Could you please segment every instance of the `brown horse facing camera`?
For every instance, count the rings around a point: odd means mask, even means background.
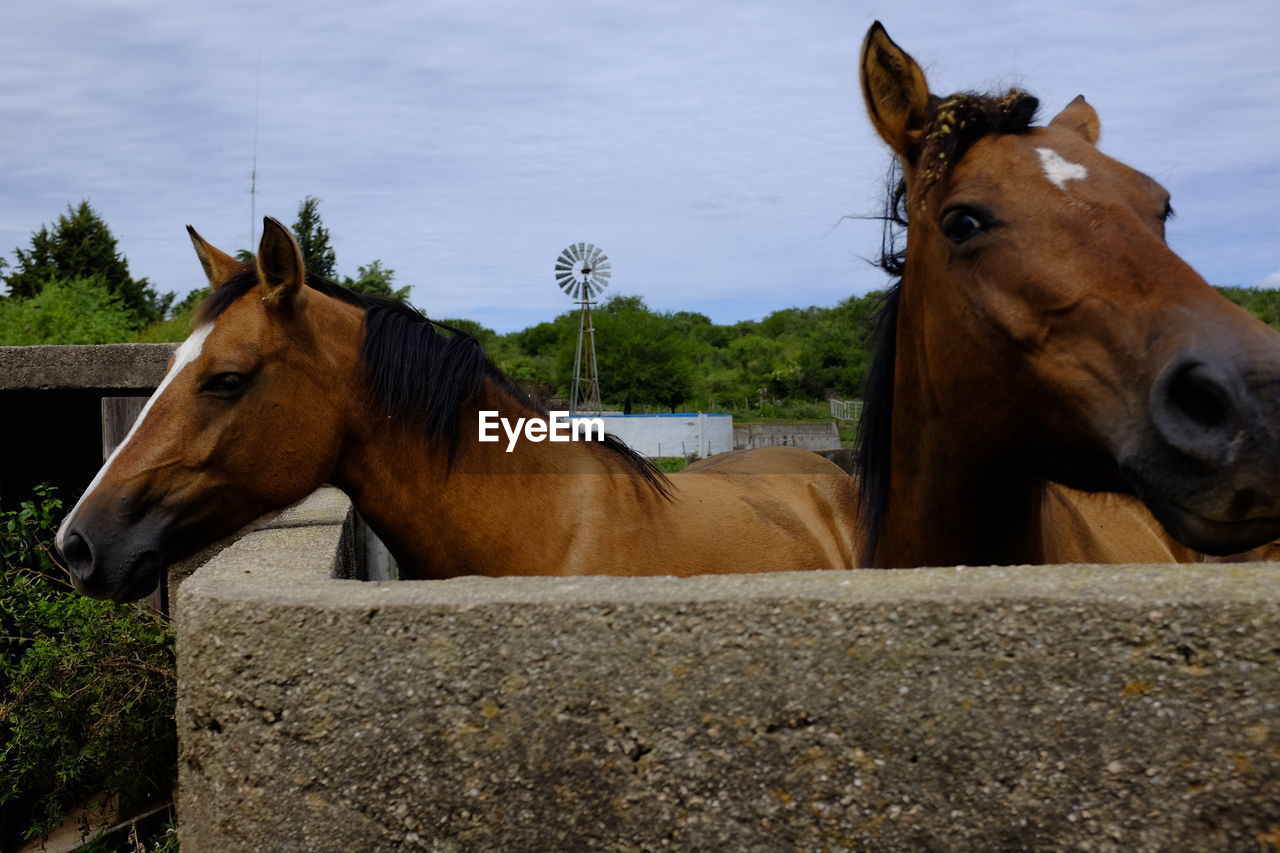
[[[190,233],[214,292],[200,309],[195,332],[178,348],[169,371],[126,438],[64,521],[56,539],[78,589],[90,595],[125,600],[148,594],[163,567],[234,531],[263,514],[295,503],[326,482],[340,487],[396,555],[404,578],[440,578],[461,575],[582,574],[651,575],[845,568],[853,564],[854,487],[845,473],[831,462],[818,472],[732,477],[666,476],[615,439],[507,444],[479,441],[479,412],[494,410],[510,420],[546,416],[492,365],[472,337],[447,333],[407,305],[359,296],[306,273],[297,244],[286,227],[268,218],[255,264],[242,264]]]
[[[1136,496],[1181,546],[1216,555],[1245,551],[1280,535],[1280,335],[1213,291],[1164,241],[1170,196],[1154,180],[1098,152],[1099,118],[1080,97],[1044,126],[1032,126],[1037,100],[1017,90],[1000,97],[931,95],[921,68],[876,23],[864,39],[860,82],[872,122],[902,168],[886,219],[906,229],[905,251],[898,251],[890,234],[883,265],[901,278],[886,298],[880,344],[867,391],[859,454],[864,566],[1043,563],[1137,558],[1125,537],[1155,541]],[[1171,556],[1186,559],[1187,552],[1165,539]]]

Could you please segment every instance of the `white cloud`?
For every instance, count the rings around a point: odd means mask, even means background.
[[[1264,277],[1255,283],[1253,286],[1259,288],[1280,289],[1280,269]]]

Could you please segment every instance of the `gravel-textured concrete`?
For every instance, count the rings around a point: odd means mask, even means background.
[[[119,344],[97,345],[0,347],[0,391],[25,390],[131,390],[155,388],[163,378],[170,357],[177,344],[160,343],[156,344]]]
[[[182,831],[184,851],[261,850],[1087,850],[1267,850],[1280,842],[1280,594],[1274,566],[1068,567],[840,572],[680,579],[550,578],[372,584],[328,579],[343,527],[320,525],[262,530],[241,539],[186,581],[178,597]]]

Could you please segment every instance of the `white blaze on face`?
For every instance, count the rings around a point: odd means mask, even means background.
[[[1068,161],[1057,152],[1048,148],[1035,148],[1041,161],[1043,171],[1048,180],[1060,189],[1065,191],[1067,181],[1072,180],[1084,179],[1089,175],[1085,166]]]
[[[98,486],[116,458],[137,432],[154,404],[183,369],[197,359],[201,353],[205,341],[213,329],[213,323],[207,323],[195,331],[175,352],[173,365],[141,411],[127,435],[115,448],[78,502],[62,523],[55,539],[55,543],[59,550],[63,549],[64,534],[74,519],[80,507]]]

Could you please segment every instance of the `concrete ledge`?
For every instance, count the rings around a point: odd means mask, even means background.
[[[1272,566],[973,568],[641,579],[597,577],[366,583],[328,578],[342,537],[339,523],[251,532],[195,573],[177,597],[183,850],[926,850],[1268,850],[1280,837],[1280,585]]]
[[[25,390],[151,390],[158,386],[167,369],[168,361],[177,344],[161,343],[157,344],[130,344],[0,347],[0,391]]]
[[[361,574],[353,548],[353,526],[355,517],[349,499],[337,488],[323,487],[297,504],[278,512],[265,515],[227,537],[204,548],[168,568],[168,585],[170,596],[174,596],[181,584],[197,570],[248,535],[261,530],[300,528],[313,528],[310,540],[325,553],[324,560],[316,566],[329,569],[329,577],[351,579],[359,578]]]

